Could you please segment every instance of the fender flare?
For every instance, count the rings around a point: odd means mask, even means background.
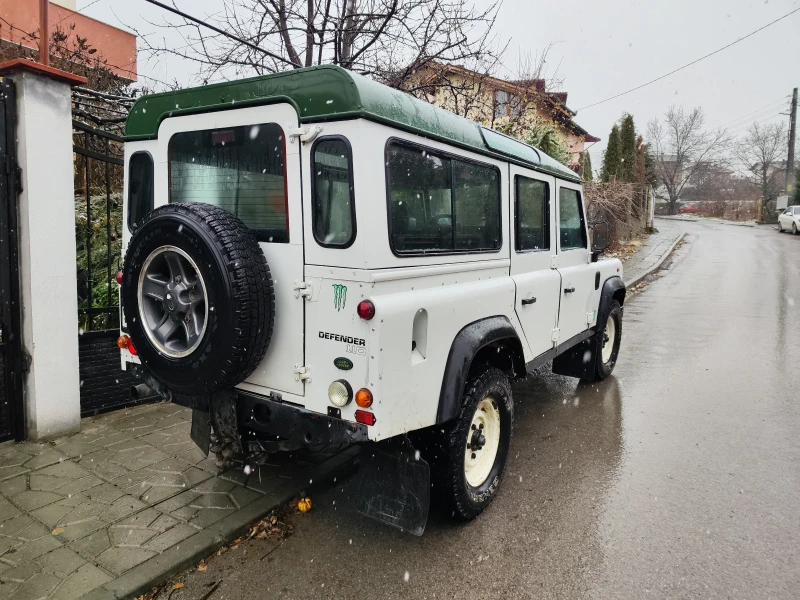
[[[518,346],[518,350],[522,353],[522,345],[517,332],[506,316],[494,316],[472,322],[461,329],[452,342],[445,369],[440,394],[436,420],[437,424],[451,420],[457,417],[459,413],[465,385],[473,359],[480,350],[490,344],[505,339],[512,339]]]
[[[616,275],[607,279],[604,283],[602,288],[595,328],[595,332],[604,328],[610,309],[611,302],[615,299],[620,298],[619,304],[623,306],[626,292],[626,287],[620,276]]]

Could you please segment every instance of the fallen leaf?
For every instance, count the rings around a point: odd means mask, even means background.
[[[202,572],[206,572],[207,570],[207,565],[203,563],[202,563],[198,565],[198,571]]]
[[[182,582],[178,582],[174,584],[172,588],[174,590],[182,589],[184,587],[184,583]]]
[[[52,535],[58,535],[64,532],[66,530],[62,527],[58,527],[51,531]]]

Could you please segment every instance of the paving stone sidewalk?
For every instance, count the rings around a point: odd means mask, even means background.
[[[291,498],[306,482],[347,466],[347,457],[316,454],[287,454],[248,477],[239,469],[218,476],[213,461],[202,454],[189,438],[191,411],[172,404],[160,402],[82,420],[80,433],[48,443],[0,444],[0,598],[26,599],[55,598],[66,600],[90,595],[96,598],[124,597],[141,591],[215,549],[223,540],[234,536],[275,506]]]
[[[684,234],[686,230],[684,224],[676,220],[661,219],[657,217],[655,221],[655,226],[658,231],[650,235],[645,241],[645,245],[641,246],[636,253],[632,255],[624,262],[623,269],[624,280],[627,287],[634,285],[640,281],[661,264]]]

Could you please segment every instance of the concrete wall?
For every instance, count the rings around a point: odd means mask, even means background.
[[[32,72],[18,71],[7,76],[15,82],[17,89],[18,122],[17,129],[19,164],[22,170],[23,191],[19,199],[19,223],[23,350],[32,357],[31,370],[26,376],[24,398],[27,436],[32,439],[48,438],[76,431],[80,422],[80,385],[78,359],[78,336],[74,218],[72,133],[70,85]]]

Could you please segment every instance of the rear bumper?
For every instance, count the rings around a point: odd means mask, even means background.
[[[243,441],[246,450],[272,452],[280,450],[284,451],[305,448],[317,451],[336,451],[352,444],[370,441],[366,425],[351,422],[313,412],[274,399],[238,390],[237,413],[240,429],[246,429],[255,432],[257,441],[250,441],[246,434]]]

